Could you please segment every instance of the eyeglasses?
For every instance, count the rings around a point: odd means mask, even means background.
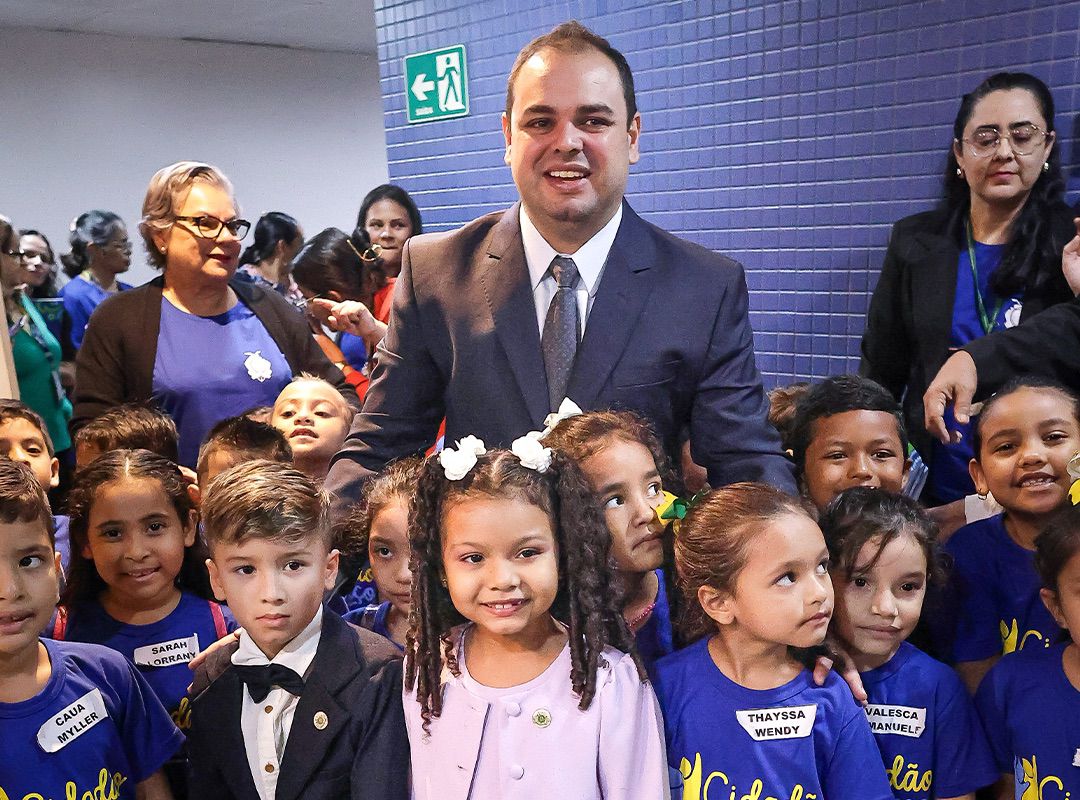
[[[31,255],[21,250],[9,250],[5,248],[2,252],[6,255],[24,262],[30,259]]]
[[[120,241],[110,243],[105,246],[119,251],[128,253],[132,252],[133,247],[130,241],[125,239]]]
[[[174,220],[191,222],[195,227],[195,233],[204,238],[218,239],[226,227],[234,237],[242,240],[250,230],[251,223],[245,219],[236,218],[226,221],[221,220],[213,216],[206,215],[198,216],[175,216]]]
[[[968,145],[971,155],[982,158],[991,156],[998,151],[1002,138],[1008,139],[1013,153],[1017,155],[1030,155],[1045,141],[1049,133],[1032,124],[1025,124],[1014,127],[1008,132],[1003,134],[994,129],[986,128],[976,130],[970,139],[965,138],[961,141]]]
[[[361,253],[353,243],[351,239],[347,239],[347,243],[360,260],[365,263],[370,264],[375,263],[379,258],[383,248],[378,243],[370,243]]]

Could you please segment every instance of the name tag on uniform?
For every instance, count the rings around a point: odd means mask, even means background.
[[[756,741],[803,738],[810,736],[816,716],[816,704],[781,707],[735,711],[737,719],[743,729]]]
[[[52,753],[61,749],[107,717],[108,713],[100,689],[94,689],[57,713],[39,728],[36,739],[39,745],[46,753]]]
[[[143,646],[135,649],[133,656],[134,661],[137,665],[155,667],[170,666],[176,664],[186,664],[200,652],[197,633],[191,636]]]
[[[926,720],[926,708],[879,704],[869,704],[865,709],[872,731],[876,734],[892,734],[915,738],[920,737],[925,730]]]

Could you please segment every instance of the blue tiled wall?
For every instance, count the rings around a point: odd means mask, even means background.
[[[517,199],[508,169],[503,163],[499,115],[504,105],[506,76],[520,46],[567,18],[577,18],[624,51],[633,69],[643,121],[642,160],[632,169],[627,198],[638,212],[660,226],[739,259],[747,268],[759,366],[770,385],[855,370],[863,321],[892,222],[935,202],[959,97],[993,72],[1008,68],[1032,71],[1053,87],[1063,164],[1072,165],[1073,136],[1080,133],[1080,3],[1045,0],[875,0],[660,2],[645,0],[554,2],[507,0],[376,0],[379,54],[391,179],[414,193],[430,230],[448,229]],[[471,116],[450,121],[413,125],[406,124],[402,56],[457,43],[467,46]],[[1067,170],[1071,187],[1080,188],[1080,170]]]

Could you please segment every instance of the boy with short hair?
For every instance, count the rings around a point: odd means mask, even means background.
[[[3,459],[0,463],[0,739],[3,743],[3,757],[0,761],[0,795],[13,798],[36,797],[57,798],[108,797],[120,800],[172,800],[161,767],[182,745],[183,737],[145,680],[121,654],[100,645],[39,639],[58,601],[59,556],[54,551],[49,507],[42,488],[28,466]]]
[[[117,406],[109,409],[77,431],[74,438],[76,462],[79,467],[84,466],[102,454],[117,449],[144,449],[178,463],[178,433],[174,422],[168,415],[156,408],[143,403],[132,403]]]
[[[856,375],[842,375],[829,378],[809,388],[798,403],[787,435],[802,493],[820,510],[845,489],[855,486],[873,486],[896,492],[902,491],[910,465],[907,456],[908,441],[900,405],[887,390],[872,380]]]
[[[288,442],[282,433],[267,423],[255,421],[246,415],[240,415],[222,420],[212,427],[200,449],[196,469],[198,484],[203,491],[217,475],[232,467],[248,461],[264,459],[287,464],[292,463],[292,452]]]
[[[211,556],[207,563],[215,593],[227,602],[244,631],[239,640],[218,648],[197,670],[192,690],[192,725],[188,735],[192,765],[191,798],[250,798],[404,800],[408,795],[409,750],[402,705],[402,662],[395,645],[370,631],[355,628],[322,608],[324,593],[335,585],[339,553],[331,548],[328,495],[299,470],[264,460],[245,463],[223,472],[203,490],[203,525]]]
[[[31,469],[45,494],[59,485],[59,461],[55,456],[54,447],[43,418],[35,411],[20,401],[11,399],[0,399],[0,456],[25,464]],[[65,515],[53,515],[55,549],[60,553],[63,571],[67,569],[70,553],[69,517]]]
[[[355,411],[332,385],[321,378],[303,374],[287,384],[278,396],[274,404],[271,423],[287,437],[292,451],[294,466],[320,484],[324,481],[333,457],[341,449],[350,428]]]

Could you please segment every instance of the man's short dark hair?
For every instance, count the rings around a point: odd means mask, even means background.
[[[788,439],[797,471],[801,475],[804,469],[806,452],[812,440],[814,423],[819,419],[851,411],[879,411],[891,414],[895,418],[904,458],[907,454],[908,438],[900,405],[889,391],[873,380],[852,374],[831,377],[811,387],[798,402],[788,435]]]
[[[571,53],[579,53],[591,48],[597,50],[612,61],[618,73],[622,87],[627,113],[627,126],[629,127],[637,113],[636,98],[632,73],[626,58],[604,38],[596,34],[575,20],[570,20],[555,27],[551,31],[532,40],[519,53],[508,77],[505,114],[510,119],[514,100],[514,84],[524,64],[537,53],[545,48]]]
[[[139,402],[110,408],[80,429],[75,436],[75,446],[91,447],[103,454],[116,449],[145,449],[174,462],[178,462],[178,435],[176,425],[168,415],[154,407]]]

